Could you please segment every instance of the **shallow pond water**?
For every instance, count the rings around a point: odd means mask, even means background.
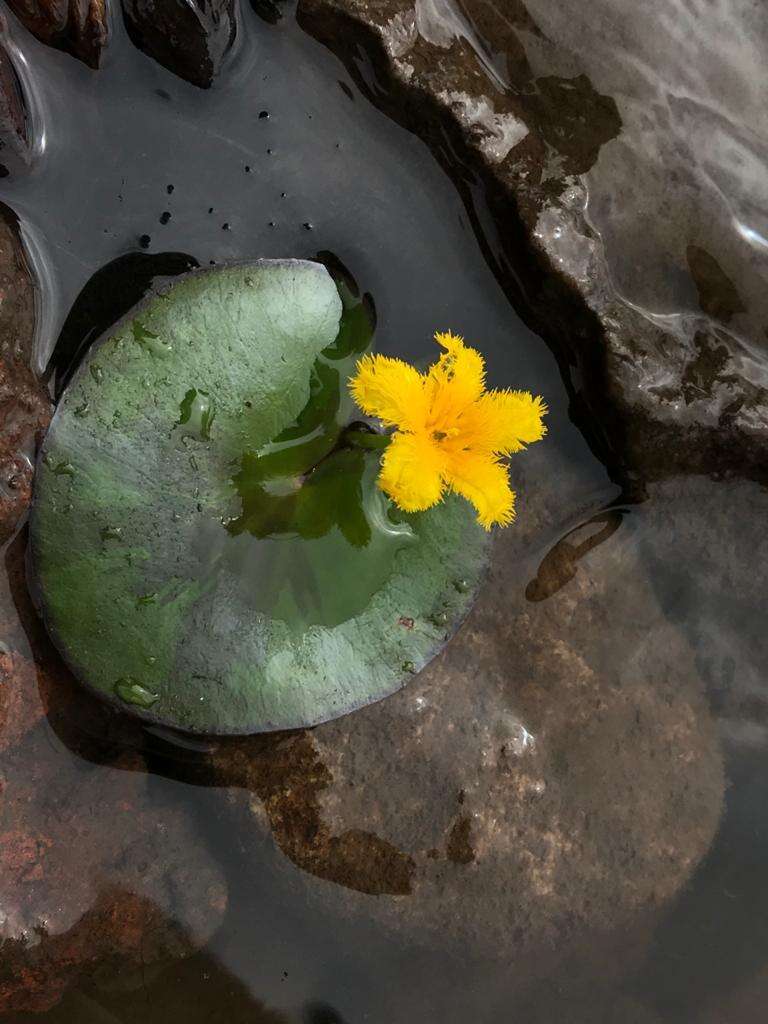
[[[39,721],[3,761],[7,816],[0,887],[2,935],[54,953],[35,962],[38,974],[67,977],[63,1000],[37,1015],[10,1012],[0,1020],[70,1022],[250,1021],[277,1024],[553,1021],[753,1021],[768,983],[763,821],[767,710],[760,601],[767,495],[757,484],[688,479],[650,485],[644,502],[628,505],[569,418],[567,392],[552,354],[519,318],[487,264],[456,190],[423,143],[372,108],[337,59],[302,32],[290,13],[271,26],[244,7],[236,50],[213,89],[201,93],[134,49],[116,19],[106,66],[95,74],[11,24],[34,98],[38,152],[28,173],[1,180],[0,196],[18,215],[41,282],[35,364],[61,386],[74,353],[133,304],[148,277],[238,258],[333,254],[372,297],[377,313],[376,349],[426,365],[433,357],[432,331],[448,327],[477,342],[487,356],[490,383],[543,393],[550,407],[548,439],[513,461],[513,481],[519,488],[519,522],[496,541],[489,580],[473,614],[440,658],[391,700],[311,732],[271,740],[216,743],[125,725],[73,690],[28,605],[21,570],[24,530],[8,545],[2,592],[3,638]],[[20,869],[9,850],[32,849]]]

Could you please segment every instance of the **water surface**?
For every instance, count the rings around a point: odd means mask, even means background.
[[[541,392],[551,408],[548,439],[514,461],[520,522],[497,543],[490,579],[476,611],[440,661],[392,701],[293,741],[296,760],[281,768],[284,747],[226,747],[149,732],[131,732],[127,751],[144,750],[150,770],[137,801],[159,820],[189,819],[191,847],[168,855],[169,884],[155,898],[161,914],[206,941],[194,956],[138,971],[132,962],[89,973],[47,1014],[12,1021],[124,1022],[245,1020],[273,1024],[554,1021],[752,1021],[748,1010],[730,1015],[729,1000],[747,1000],[768,960],[759,808],[765,764],[763,642],[751,525],[765,515],[765,494],[756,486],[684,480],[650,492],[645,504],[628,505],[568,418],[568,397],[551,352],[526,328],[484,260],[458,194],[423,143],[388,120],[362,97],[342,64],[298,29],[291,13],[273,27],[243,8],[237,51],[210,93],[188,86],[131,47],[117,22],[106,66],[95,74],[11,24],[35,101],[37,154],[29,174],[3,179],[0,197],[18,213],[42,283],[34,364],[46,368],[73,303],[100,270],[95,310],[105,326],[135,300],[133,277],[242,258],[335,254],[376,302],[378,350],[425,365],[434,358],[433,330],[450,328],[478,344],[487,356],[490,384]],[[45,694],[55,671],[16,574],[2,588],[7,646],[37,665],[29,690],[48,713],[6,768],[18,788],[34,768],[94,788],[82,816],[98,805],[105,824],[79,841],[108,847],[108,822],[144,765],[119,760],[123,732],[111,746],[71,698],[62,712]],[[205,936],[214,901],[182,869],[210,857],[229,891],[226,913]],[[108,892],[96,870],[89,886],[68,894],[67,915],[48,914],[48,935],[72,926]],[[71,354],[91,326],[87,312],[64,335]],[[123,871],[129,888],[153,873],[127,858]],[[17,565],[24,533],[8,547],[7,565]],[[375,852],[389,867],[363,872]],[[723,756],[729,788],[723,805]]]

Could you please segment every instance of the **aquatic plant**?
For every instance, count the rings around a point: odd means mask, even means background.
[[[436,332],[435,339],[445,351],[425,375],[404,361],[380,355],[365,355],[359,362],[349,386],[357,403],[367,415],[379,418],[385,426],[395,428],[383,453],[378,481],[380,488],[405,512],[420,512],[435,506],[451,491],[469,500],[475,506],[479,523],[488,531],[495,523],[506,527],[515,517],[515,495],[510,486],[505,458],[546,435],[543,417],[548,410],[542,398],[523,391],[485,389],[485,367],[482,355],[451,332]]]
[[[79,679],[102,697],[150,721],[198,733],[243,733],[310,726],[395,692],[441,649],[471,607],[487,558],[487,538],[464,501],[454,493],[428,511],[408,512],[395,508],[378,486],[380,443],[395,443],[353,424],[356,412],[347,382],[373,341],[373,309],[348,281],[332,278],[320,264],[284,259],[195,271],[165,284],[92,345],[62,395],[38,463],[30,530],[32,588],[50,635]]]

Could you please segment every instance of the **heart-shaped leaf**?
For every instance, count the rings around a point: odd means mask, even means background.
[[[296,261],[261,261],[190,273],[155,293],[91,348],[63,395],[41,452],[32,514],[30,547],[33,591],[52,637],[75,673],[88,687],[151,721],[188,731],[213,734],[246,733],[312,725],[394,692],[435,654],[467,611],[485,560],[486,539],[465,502],[451,499],[422,515],[399,515],[375,485],[379,454],[346,444],[344,429],[355,415],[346,384],[357,357],[370,345],[373,327],[370,307],[318,264]]]

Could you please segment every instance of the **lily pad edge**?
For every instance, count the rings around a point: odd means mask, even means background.
[[[262,727],[227,728],[219,726],[215,731],[189,726],[184,728],[169,724],[167,719],[147,708],[127,704],[103,689],[90,683],[74,660],[66,651],[66,647],[47,613],[45,592],[35,567],[36,556],[33,523],[38,509],[38,490],[35,485],[28,520],[29,539],[26,554],[26,580],[31,599],[50,639],[64,663],[85,691],[117,712],[139,719],[147,725],[160,727],[171,734],[205,737],[229,737],[294,732],[324,724],[373,705],[402,690],[452,641],[470,615],[489,571],[490,537],[485,546],[485,558],[475,577],[475,583],[466,594],[463,613],[446,625],[442,636],[412,668],[404,669],[400,683],[388,694],[372,699],[364,699],[350,706],[341,714],[323,714],[294,728],[276,728],[266,723]],[[94,341],[69,379],[67,388],[72,387],[87,370],[89,360],[114,335],[137,318],[153,302],[182,281],[215,274],[222,269],[250,267],[256,269],[262,265],[276,268],[308,265],[328,273],[324,264],[311,260],[287,258],[273,259],[264,258],[256,260],[236,260],[223,262],[213,267],[197,268],[179,275],[162,278],[147,291],[146,295]],[[55,412],[45,437],[39,447],[35,462],[35,480],[37,480],[46,451],[46,441],[59,415],[59,407]]]

